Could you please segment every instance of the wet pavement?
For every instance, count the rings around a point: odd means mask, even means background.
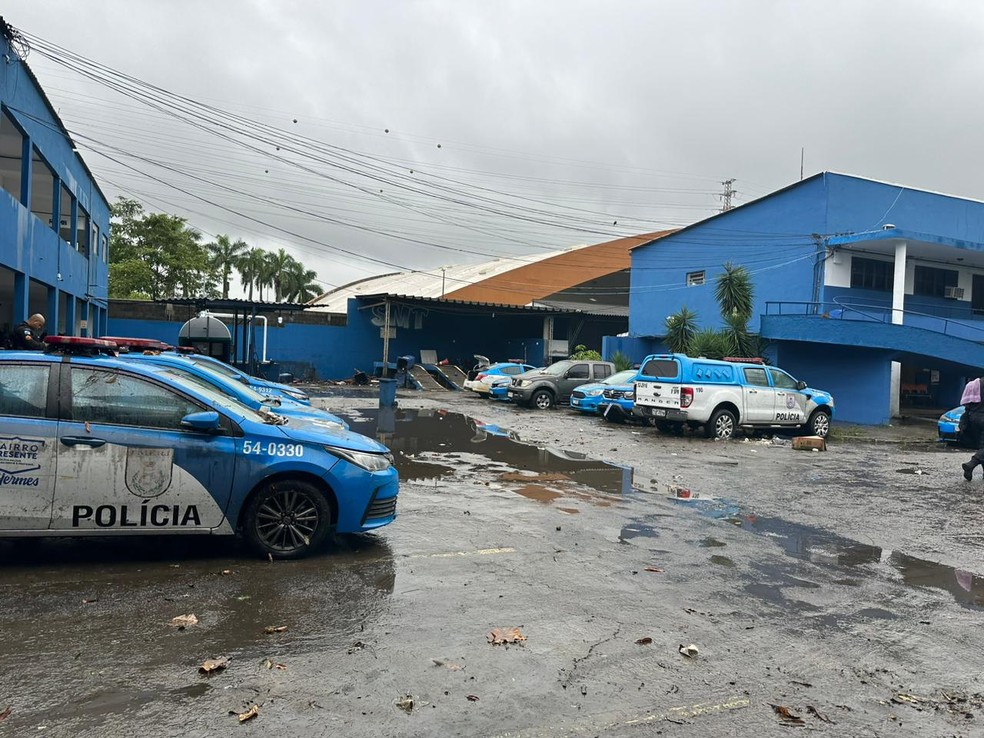
[[[368,391],[326,399],[356,430],[381,439],[393,450],[402,478],[399,519],[375,534],[340,538],[321,555],[298,563],[258,561],[232,540],[178,539],[0,542],[0,716],[0,736],[429,735],[495,736],[785,735],[796,726],[771,706],[785,706],[812,731],[844,735],[983,735],[984,563],[979,525],[984,483],[959,480],[960,453],[942,453],[932,444],[891,447],[835,442],[826,453],[792,451],[786,439],[721,442],[661,436],[655,429],[610,425],[563,410],[539,413],[458,395],[401,394],[401,408],[381,411]],[[494,628],[520,628],[527,641],[493,647],[485,636]],[[197,672],[202,661],[229,657],[228,669],[207,677]],[[167,623],[183,614],[195,614],[199,622],[180,631]],[[236,715],[256,704],[260,715],[241,725]],[[692,642],[701,653],[689,659],[677,649]],[[670,497],[672,488],[691,489],[692,499]]]

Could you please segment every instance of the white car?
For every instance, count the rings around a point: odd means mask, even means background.
[[[486,398],[491,396],[493,385],[508,385],[512,377],[536,368],[532,366],[516,362],[500,362],[491,365],[479,371],[474,378],[465,382],[464,387]]]

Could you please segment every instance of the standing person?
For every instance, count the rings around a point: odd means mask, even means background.
[[[34,314],[25,321],[20,324],[14,329],[12,342],[15,349],[37,350],[42,350],[46,347],[43,341],[44,335],[44,327],[46,323],[45,317],[40,314]]]
[[[961,399],[961,403],[964,407],[964,413],[960,421],[961,435],[977,449],[970,461],[962,464],[964,478],[968,481],[972,480],[974,469],[978,466],[984,465],[984,404],[981,397],[981,377],[969,381],[965,387]]]

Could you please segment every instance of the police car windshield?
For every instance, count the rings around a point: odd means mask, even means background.
[[[227,377],[239,380],[242,375],[239,372],[217,360],[204,359],[190,354],[187,358],[197,365],[215,372]]]
[[[178,385],[183,385],[203,396],[215,405],[234,415],[258,423],[269,423],[269,419],[233,397],[225,394],[210,385],[205,381],[195,377],[191,377],[180,371],[175,371],[169,367],[160,369],[161,374],[165,375],[168,381]]]
[[[602,384],[613,385],[628,384],[634,379],[637,373],[636,370],[624,370],[626,371],[619,372],[606,379],[602,380]]]
[[[166,373],[178,376],[197,386],[203,386],[220,392],[240,401],[243,401],[250,406],[264,404],[267,398],[245,385],[235,382],[235,393],[225,385],[229,381],[225,376],[199,365],[198,368],[214,376],[214,382],[198,376],[183,368],[169,366]]]
[[[574,363],[568,360],[566,361],[561,361],[551,365],[541,370],[541,374],[554,375],[563,375]]]

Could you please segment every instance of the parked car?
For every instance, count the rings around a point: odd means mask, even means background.
[[[952,409],[941,415],[938,421],[938,429],[939,441],[955,445],[965,445],[966,441],[963,439],[959,429],[960,420],[964,412],[964,406],[960,405]]]
[[[200,364],[249,386],[261,394],[286,397],[302,404],[310,405],[310,396],[296,387],[251,376],[245,372],[217,359],[201,354],[181,354],[196,363]]]
[[[262,415],[222,393],[172,377],[165,380],[158,368],[106,355],[116,345],[98,339],[49,336],[50,351],[0,351],[0,537],[191,534],[231,535],[241,533],[253,549],[265,556],[293,559],[316,551],[331,532],[364,532],[384,526],[395,520],[399,482],[389,449],[372,439],[338,427],[325,427],[295,418],[287,426],[268,415]]]
[[[518,404],[539,409],[548,409],[559,403],[567,402],[576,388],[584,384],[608,378],[615,373],[615,366],[611,362],[574,360],[562,360],[547,367],[523,373],[513,378],[508,390],[509,397]]]
[[[617,387],[620,393],[619,398],[625,391],[632,392],[632,383],[638,373],[638,370],[631,369],[613,374],[600,382],[584,384],[575,389],[571,394],[570,405],[572,409],[576,409],[584,413],[594,414],[599,412],[599,407],[604,399],[606,390],[611,390]]]
[[[754,428],[800,428],[813,435],[827,436],[835,402],[829,393],[811,388],[780,369],[757,362],[738,360],[722,361],[689,357],[682,354],[649,355],[644,361],[635,384],[634,414],[651,420],[662,430],[677,432],[686,424],[694,428],[703,426],[705,436],[721,439],[731,439],[739,426]]]
[[[499,386],[508,384],[512,377],[534,369],[531,365],[515,362],[497,362],[477,371],[473,379],[468,380],[464,383],[464,387],[486,398],[491,397],[493,382]],[[506,391],[500,391],[499,395],[504,395]]]

